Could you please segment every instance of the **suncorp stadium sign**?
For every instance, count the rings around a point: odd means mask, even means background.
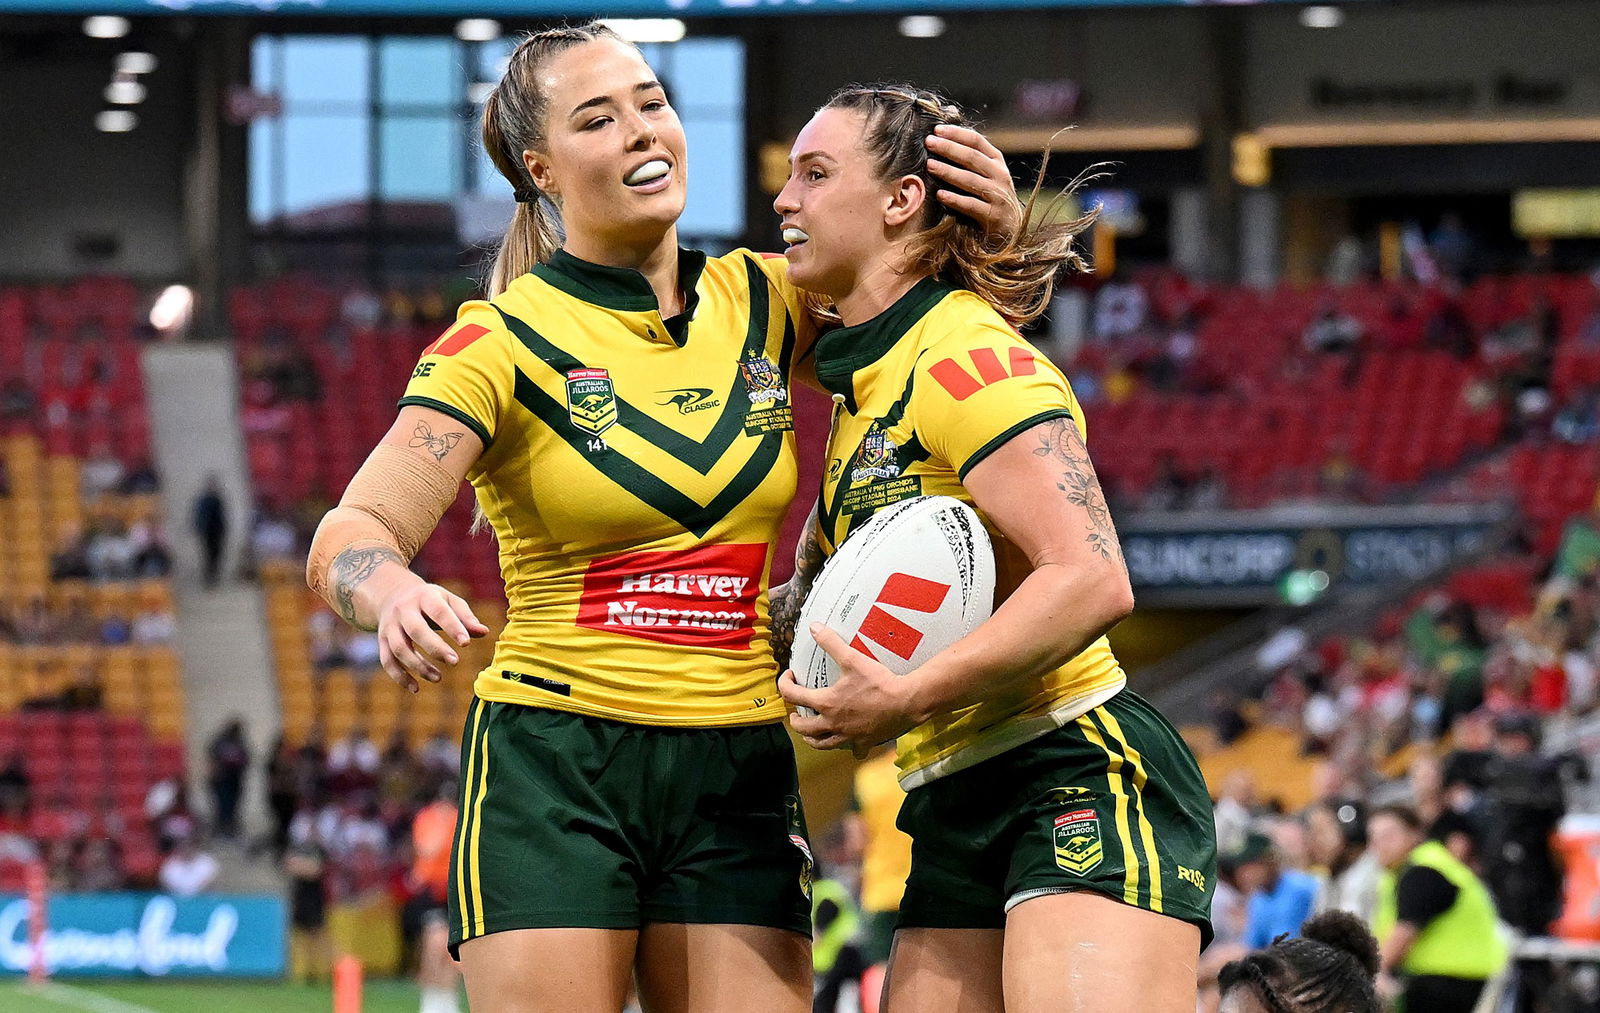
[[[285,964],[285,910],[281,898],[266,896],[227,896],[183,898],[144,894],[85,894],[54,897],[47,902],[47,926],[42,940],[46,970],[53,974],[180,976],[269,976],[282,974]],[[0,972],[27,973],[35,954],[29,938],[30,902],[23,897],[0,897]]]

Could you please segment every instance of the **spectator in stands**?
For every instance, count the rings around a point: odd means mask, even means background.
[[[50,563],[50,576],[52,580],[90,579],[91,575],[87,553],[87,538],[82,528],[73,528],[63,537],[57,551],[52,555]]]
[[[1314,354],[1337,353],[1349,353],[1357,350],[1363,335],[1360,323],[1352,317],[1342,312],[1333,303],[1326,303],[1303,332],[1302,342],[1306,351]]]
[[[32,783],[21,750],[13,752],[0,772],[0,818],[23,819],[32,806]]]
[[[222,557],[228,531],[227,509],[218,475],[213,474],[208,477],[205,487],[193,503],[191,526],[200,542],[205,586],[209,588],[216,587],[220,578],[222,566]]]
[[[1182,470],[1175,455],[1169,452],[1162,455],[1157,462],[1156,474],[1141,504],[1142,509],[1150,511],[1169,511],[1179,509],[1184,505],[1191,488],[1191,482]]]
[[[435,732],[422,747],[419,756],[425,770],[432,772],[437,775],[442,774],[453,778],[459,776],[460,764],[460,748],[443,730]]]
[[[158,843],[163,853],[172,850],[179,841],[193,836],[199,829],[199,824],[189,809],[186,785],[178,778],[168,777],[154,783],[146,794],[145,805],[145,814],[155,832]]]
[[[294,527],[287,518],[264,501],[258,505],[251,540],[252,561],[256,567],[269,561],[296,560],[304,556]]]
[[[130,633],[133,643],[146,646],[164,645],[172,642],[176,632],[176,618],[170,611],[151,604],[134,617],[131,624]]]
[[[38,413],[38,400],[33,390],[22,378],[18,377],[7,382],[0,390],[0,420],[8,421],[33,420]]]
[[[1600,387],[1590,386],[1575,394],[1556,415],[1551,426],[1551,433],[1560,441],[1573,445],[1581,445],[1594,441],[1600,433]]]
[[[101,710],[103,703],[104,691],[98,670],[92,665],[84,665],[79,668],[71,682],[64,688],[58,699],[60,709],[70,712],[89,712]]]
[[[1228,503],[1228,492],[1226,483],[1220,470],[1214,465],[1207,465],[1189,490],[1187,508],[1194,510],[1217,510],[1225,508]]]
[[[1378,808],[1370,818],[1368,830],[1374,853],[1385,869],[1374,927],[1380,946],[1380,993],[1402,997],[1406,1013],[1459,1013],[1473,1009],[1488,979],[1503,967],[1507,955],[1498,930],[1494,904],[1482,880],[1437,842],[1426,840],[1417,813],[1400,805]]]
[[[207,891],[215,882],[220,872],[220,866],[214,857],[200,849],[194,835],[189,835],[179,840],[172,851],[161,864],[158,878],[162,891],[176,897],[193,897]]]
[[[1148,299],[1143,288],[1118,272],[1096,292],[1094,303],[1094,321],[1096,337],[1102,341],[1112,341],[1138,332],[1145,326],[1148,309]]]
[[[123,479],[117,491],[124,495],[144,495],[159,492],[160,486],[159,477],[152,459],[145,457],[136,462]]]
[[[1268,945],[1281,934],[1295,935],[1314,907],[1318,883],[1309,873],[1283,866],[1278,849],[1268,837],[1259,833],[1251,833],[1240,848],[1230,855],[1229,862],[1240,891],[1247,896],[1247,918],[1243,943],[1252,948],[1260,948]]]
[[[1255,819],[1263,810],[1256,791],[1254,776],[1248,769],[1241,768],[1234,771],[1227,776],[1213,808],[1220,854],[1229,854],[1239,851],[1244,845]]]
[[[105,616],[99,625],[99,635],[100,643],[106,646],[124,646],[130,644],[132,640],[132,627],[129,618],[120,614],[113,613]]]
[[[300,797],[300,786],[296,771],[297,757],[286,736],[280,733],[273,747],[267,768],[266,785],[268,810],[273,820],[270,842],[275,856],[282,858],[289,847],[290,839],[290,824],[294,817]],[[304,793],[309,797],[312,791]]]
[[[1455,212],[1446,212],[1442,216],[1429,241],[1429,248],[1438,269],[1443,276],[1457,282],[1463,281],[1468,277],[1476,256],[1477,242],[1466,228],[1459,214]]]
[[[80,468],[80,494],[85,501],[93,501],[102,495],[115,491],[124,480],[125,472],[122,462],[112,453],[108,444],[103,441],[97,441]]]
[[[126,889],[127,882],[114,842],[104,836],[87,839],[81,847],[77,861],[76,880],[77,889],[86,892],[112,892]]]
[[[1222,967],[1219,977],[1221,1000],[1219,1013],[1381,1013],[1375,978],[1379,965],[1378,944],[1362,922],[1347,912],[1332,911],[1316,915],[1305,924],[1303,939],[1276,939],[1271,946]]]
[[[1475,855],[1475,825],[1465,808],[1475,801],[1469,797],[1463,798],[1447,789],[1444,763],[1430,753],[1419,754],[1412,762],[1408,777],[1412,807],[1421,821],[1427,838],[1440,842],[1461,861],[1472,865]],[[1458,798],[1464,808],[1456,808]]]
[[[1357,802],[1322,802],[1311,807],[1305,815],[1308,845],[1311,859],[1320,870],[1320,882],[1314,909],[1318,912],[1341,910],[1355,914],[1365,924],[1370,924],[1375,916],[1378,886],[1383,869],[1368,849],[1363,809]]]
[[[125,525],[120,519],[107,518],[94,526],[90,533],[85,551],[91,578],[99,581],[125,580],[133,577],[137,549]]]
[[[332,782],[340,790],[349,791],[361,788],[369,788],[375,785],[382,760],[380,750],[370,737],[365,726],[358,724],[343,738],[338,741],[330,748],[327,759],[327,768]]]
[[[129,537],[133,552],[132,564],[134,577],[142,579],[163,578],[171,573],[171,555],[165,544],[158,526],[153,521],[141,520],[133,525],[129,533]]]
[[[345,651],[346,639],[343,635],[343,629],[332,613],[320,608],[311,612],[307,619],[308,649],[313,666],[320,676],[333,669],[343,667],[350,662]]]
[[[1552,848],[1552,836],[1567,807],[1561,761],[1537,754],[1541,723],[1531,714],[1507,714],[1496,720],[1494,756],[1485,772],[1487,782],[1480,810],[1478,844],[1484,876],[1490,885],[1502,919],[1526,935],[1542,935],[1559,912],[1563,875]]]
[[[238,811],[245,774],[251,762],[242,719],[235,717],[228,722],[213,739],[208,748],[208,785],[213,796],[215,828],[218,835],[230,839],[236,838],[239,832]]]
[[[326,925],[327,913],[326,863],[322,849],[309,836],[294,841],[288,848],[284,861],[284,871],[289,880],[290,934],[290,980],[302,984],[327,981],[331,970],[331,953]]]

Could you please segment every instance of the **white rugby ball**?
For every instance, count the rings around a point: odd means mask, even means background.
[[[920,496],[885,507],[846,539],[819,573],[798,617],[790,663],[798,682],[813,689],[834,684],[840,669],[808,632],[812,623],[822,623],[859,651],[878,660],[897,675],[906,674],[968,634],[992,614],[996,579],[992,542],[972,507],[947,496]]]

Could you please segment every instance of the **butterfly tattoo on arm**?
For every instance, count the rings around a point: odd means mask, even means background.
[[[426,422],[418,422],[408,445],[413,448],[421,448],[441,462],[459,443],[465,435],[463,432],[453,432],[436,435]]]

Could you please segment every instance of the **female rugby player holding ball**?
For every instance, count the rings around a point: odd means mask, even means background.
[[[864,748],[897,737],[901,782],[909,791],[898,821],[914,844],[885,993],[888,1011],[1193,1011],[1198,955],[1208,933],[1216,853],[1210,799],[1195,760],[1169,722],[1130,690],[1104,636],[1133,606],[1126,566],[1085,443],[1083,413],[1061,373],[1013,329],[1042,313],[1059,267],[1082,268],[1072,240],[1086,223],[1028,224],[1008,246],[986,242],[979,225],[931,201],[923,137],[940,123],[964,123],[959,111],[931,93],[899,87],[845,89],[816,114],[794,143],[791,178],[778,198],[793,283],[824,298],[844,325],[821,335],[814,348],[817,378],[844,400],[833,427],[814,537],[825,556],[888,501],[916,495],[952,495],[977,507],[996,545],[999,608],[972,633],[902,678],[818,625],[812,634],[842,668],[833,686],[808,690],[786,671],[779,683],[785,699],[818,712],[791,724],[815,748]]]
[[[795,453],[787,391],[792,360],[814,332],[781,260],[740,251],[718,258],[678,248],[676,224],[685,204],[686,138],[661,85],[638,51],[598,25],[540,31],[521,42],[483,111],[484,146],[520,202],[492,272],[488,300],[464,304],[456,324],[423,352],[394,424],[317,530],[307,580],[349,623],[379,633],[385,670],[413,693],[458,661],[457,648],[486,631],[465,602],[407,568],[466,478],[497,538],[510,611],[490,668],[478,674],[463,737],[462,796],[450,867],[449,918],[474,1013],[617,1013],[634,978],[650,1011],[805,1011],[811,1005],[809,851],[766,631],[771,548],[795,489]],[[958,131],[940,153],[974,170],[940,167],[963,190],[989,192],[1002,230],[1016,202],[1002,161]],[[559,209],[566,231],[560,247],[544,201]],[[982,216],[988,204],[967,197],[963,206]]]

